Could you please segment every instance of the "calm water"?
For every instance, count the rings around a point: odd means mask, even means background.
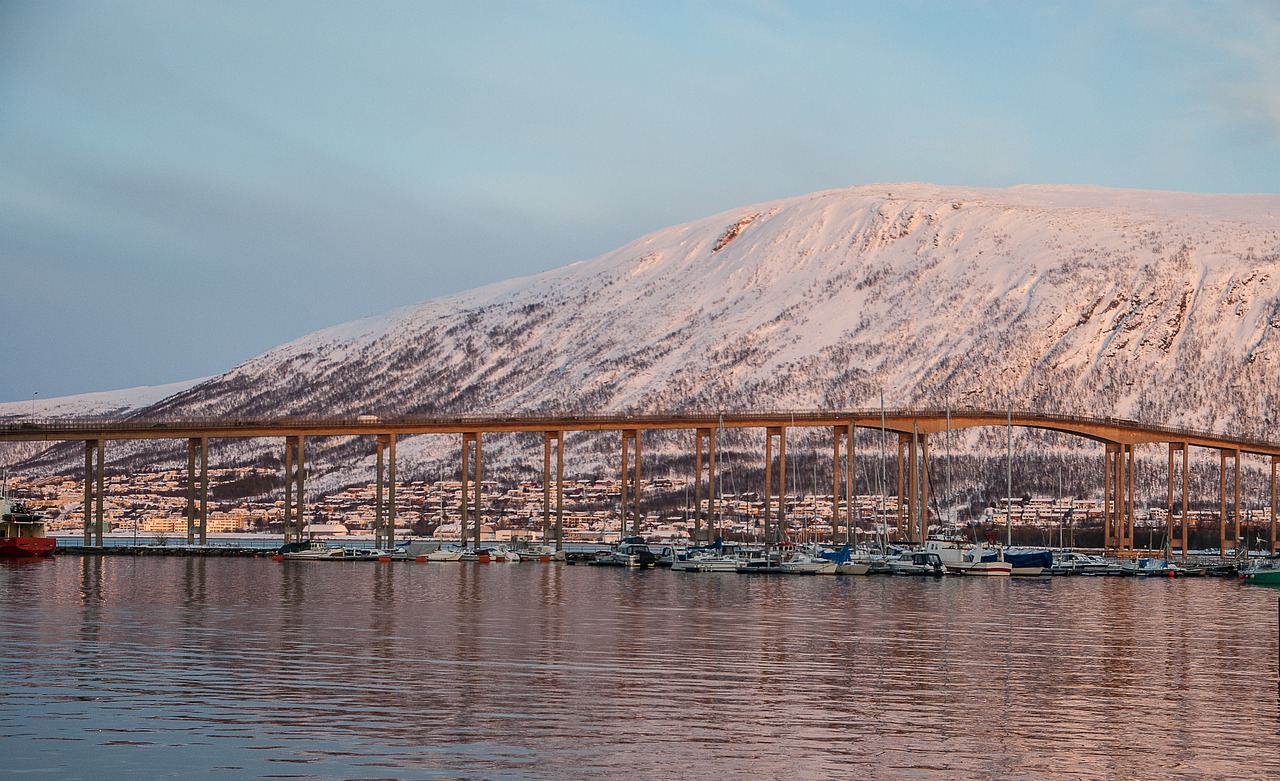
[[[178,778],[475,779],[974,778],[1241,778],[1280,773],[1280,717],[1277,699],[1277,591],[1225,580],[808,578],[644,572],[566,565],[275,562],[265,559],[195,559],[62,556],[53,562],[0,563],[0,775],[56,779]]]

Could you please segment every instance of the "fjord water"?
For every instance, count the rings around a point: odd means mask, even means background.
[[[979,778],[1258,778],[1280,768],[1280,713],[1277,698],[1277,591],[1234,581],[1094,578],[978,579],[857,578],[714,575],[550,565],[275,562],[266,559],[63,556],[54,561],[0,563],[0,731],[4,774],[63,779],[171,778],[468,779]]]

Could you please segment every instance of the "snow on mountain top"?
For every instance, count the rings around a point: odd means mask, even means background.
[[[1004,189],[942,186],[918,183],[883,183],[830,190],[747,206],[653,232],[594,259],[573,263],[541,274],[509,280],[319,330],[270,351],[254,361],[270,362],[281,356],[321,347],[334,351],[338,346],[376,341],[412,324],[420,327],[471,307],[528,297],[532,290],[554,288],[588,277],[615,263],[636,261],[630,277],[637,278],[728,247],[736,235],[721,248],[703,238],[709,229],[723,239],[723,231],[742,221],[741,231],[760,232],[772,216],[784,222],[784,231],[758,236],[749,254],[757,257],[761,248],[784,249],[795,238],[820,244],[800,251],[806,255],[818,250],[836,250],[840,238],[884,220],[899,220],[888,228],[891,240],[914,230],[916,220],[946,217],[948,211],[977,211],[974,226],[1017,224],[1024,232],[1005,237],[1012,240],[1049,227],[1064,231],[1080,228],[1080,216],[1089,214],[1121,235],[1151,220],[1176,221],[1189,230],[1240,222],[1280,224],[1280,195],[1222,195],[1114,189],[1091,186],[1022,185]],[[732,283],[732,268],[699,281],[715,284]],[[794,237],[795,223],[809,222],[804,235]],[[728,253],[724,256],[744,260],[748,253]],[[779,274],[801,270],[780,266]],[[1014,271],[1006,266],[995,270],[1007,274]]]

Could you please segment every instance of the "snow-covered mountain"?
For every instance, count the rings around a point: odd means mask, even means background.
[[[878,405],[881,391],[890,406],[951,404],[1109,415],[1258,436],[1274,435],[1273,413],[1280,406],[1280,196],[1186,194],[1055,186],[982,189],[907,183],[853,187],[749,206],[652,233],[598,258],[326,329],[286,344],[149,408],[144,414],[182,417],[231,414],[374,413],[384,415],[627,409],[864,408]]]
[[[44,399],[33,397],[30,401],[0,402],[0,421],[8,419],[84,417],[103,416],[124,416],[136,412],[203,382],[211,378],[196,379],[154,386],[142,386],[121,390],[90,393]]]

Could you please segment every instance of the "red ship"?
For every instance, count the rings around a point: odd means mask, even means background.
[[[23,504],[0,498],[0,556],[15,557],[47,556],[53,554],[56,539],[47,536],[42,516],[31,511]]]

